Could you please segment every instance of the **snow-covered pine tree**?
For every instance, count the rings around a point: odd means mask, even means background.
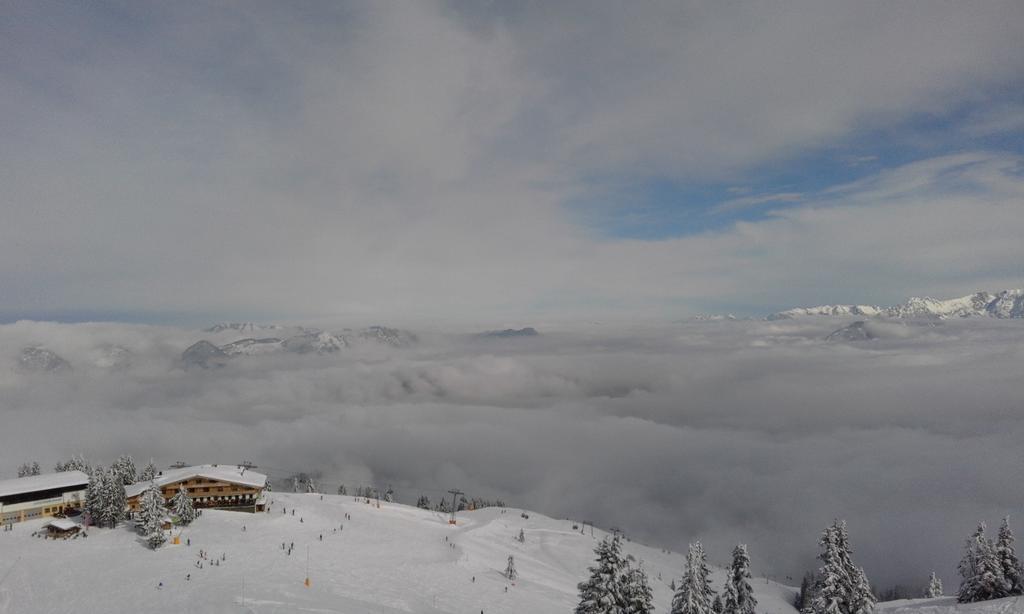
[[[77,455],[65,462],[58,462],[55,466],[55,472],[62,472],[78,470],[91,475],[92,470],[82,455]]]
[[[424,495],[420,495],[417,500],[416,507],[421,509],[425,509],[429,510],[431,507],[430,501],[428,497]]]
[[[810,612],[814,596],[817,580],[813,572],[806,572],[802,579],[800,588],[795,601],[794,605],[800,613]]]
[[[753,595],[753,590],[749,581],[752,577],[750,571],[750,560],[746,544],[740,544],[735,547],[732,553],[732,562],[728,571],[724,593],[725,597],[723,605],[723,614],[754,614],[757,602]]]
[[[820,578],[810,608],[814,614],[869,614],[873,611],[876,600],[863,569],[854,565],[845,522],[836,520],[830,527],[825,529],[819,542],[823,552],[817,557],[823,562],[818,574]]]
[[[389,503],[394,502],[395,492],[390,485],[385,492],[383,498],[384,501]]]
[[[512,581],[518,578],[518,573],[515,567],[513,554],[508,556],[506,571],[504,573],[505,577],[510,581]]]
[[[707,564],[706,556],[700,540],[689,546],[685,571],[678,589],[672,600],[671,614],[711,614],[714,592],[710,585],[710,570]]]
[[[162,528],[163,520],[166,514],[163,495],[160,488],[155,482],[151,482],[149,487],[143,493],[140,500],[140,521],[142,534],[151,548],[155,549],[168,540]]]
[[[151,458],[143,470],[137,475],[137,480],[141,482],[146,481],[152,481],[157,475],[158,471],[152,458]]]
[[[621,578],[622,594],[624,605],[623,610],[624,614],[648,614],[654,611],[653,597],[646,573],[639,565],[635,566],[629,565]]]
[[[196,518],[196,511],[185,487],[182,483],[171,501],[171,508],[181,524],[188,525]]]
[[[309,493],[317,493],[318,491],[315,482],[312,477],[307,476],[304,481],[304,492]]]
[[[712,603],[712,612],[715,614],[723,614],[724,608],[723,601],[720,594],[716,594],[714,599]]]
[[[340,495],[347,495],[347,490],[344,484],[340,484],[337,490],[337,494]]]
[[[17,476],[19,478],[26,477],[32,475],[31,470],[31,463],[23,463],[18,467]]]
[[[521,543],[525,543],[525,534],[523,529],[521,529],[516,539]]]
[[[849,610],[850,614],[871,614],[874,610],[876,600],[870,584],[862,567],[859,567],[852,570],[851,575],[854,581],[851,594]]]
[[[1003,520],[999,530],[995,547],[995,552],[1001,567],[1008,595],[1024,595],[1024,570],[1020,561],[1016,555],[1014,545],[1015,537],[1009,525],[1009,516],[1003,518]]]
[[[94,525],[98,525],[102,522],[104,494],[104,472],[101,467],[96,467],[90,476],[88,485],[86,491],[84,508],[90,519],[90,523]]]
[[[301,485],[300,480],[298,476],[293,476],[292,481],[292,491],[295,493],[301,492]]]
[[[123,484],[128,485],[135,483],[137,478],[137,471],[133,459],[128,455],[121,455],[111,466],[111,470],[120,478]]]
[[[844,565],[837,540],[837,522],[825,529],[818,543],[822,550],[818,557],[823,563],[818,573],[820,579],[817,592],[812,602],[811,611],[815,614],[848,614],[848,600],[852,585],[852,581]]]
[[[965,603],[983,601],[1006,596],[1005,581],[1001,564],[996,554],[994,544],[985,535],[986,527],[983,521],[965,543],[965,553],[958,567],[962,579],[958,592],[958,602]]]
[[[851,582],[851,587],[848,610],[849,614],[869,614],[873,611],[876,600],[863,568],[855,565],[852,560],[852,547],[850,546],[846,523],[845,520],[836,523],[836,535],[840,553]]]
[[[607,537],[595,547],[596,564],[589,568],[590,576],[587,581],[578,584],[580,600],[575,610],[575,614],[622,614],[623,604],[623,588],[621,584],[621,576],[626,564],[621,554],[621,544],[619,536],[613,538]]]
[[[943,586],[941,580],[937,576],[935,572],[931,572],[928,585],[923,595],[928,598],[935,598],[943,596]]]
[[[110,469],[103,472],[100,516],[102,525],[114,528],[124,519],[126,503],[126,498],[124,485],[118,475]]]

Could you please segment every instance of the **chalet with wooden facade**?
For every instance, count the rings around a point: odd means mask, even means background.
[[[196,509],[217,509],[255,512],[264,511],[265,507],[264,491],[267,484],[267,476],[253,471],[242,466],[230,465],[202,465],[198,466],[169,469],[159,473],[153,481],[161,490],[165,501],[169,503],[183,484]],[[136,512],[140,507],[142,494],[150,487],[150,482],[138,482],[126,487],[127,506],[130,512]]]
[[[0,481],[0,525],[63,514],[72,509],[81,509],[85,499],[85,494],[89,481],[88,475],[80,471],[69,471],[50,474],[30,476]]]

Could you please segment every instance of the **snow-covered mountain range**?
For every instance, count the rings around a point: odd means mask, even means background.
[[[278,352],[289,352],[299,354],[329,354],[361,344],[380,344],[393,347],[406,347],[418,342],[417,336],[411,332],[382,326],[372,326],[362,329],[344,329],[338,332],[329,332],[316,329],[296,328],[292,336],[280,337],[243,338],[219,345],[205,339],[192,344],[182,354],[180,362],[184,368],[196,366],[205,368],[221,366],[233,357],[262,355]],[[228,331],[251,331],[253,325],[245,324],[242,329],[229,324],[217,329],[217,333]],[[254,330],[264,330],[268,327],[258,327]],[[281,326],[274,330],[287,330]],[[214,332],[212,328],[205,332]]]
[[[857,304],[853,305],[828,305],[794,308],[770,315],[767,319],[772,320],[788,319],[805,316],[845,316],[909,318],[993,317],[1002,319],[1015,318],[1024,318],[1024,290],[1014,289],[995,292],[982,291],[962,297],[947,299],[935,299],[928,297],[913,297],[901,304],[887,307]]]

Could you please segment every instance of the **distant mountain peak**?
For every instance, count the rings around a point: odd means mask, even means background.
[[[58,373],[72,370],[69,362],[51,350],[38,346],[24,347],[20,353],[18,359],[18,366],[25,371]]]
[[[530,337],[539,335],[538,331],[532,327],[526,327],[519,329],[510,329],[487,331],[479,334],[483,337],[498,338]]]
[[[903,318],[920,318],[989,317],[1003,319],[1013,319],[1024,318],[1024,289],[1011,289],[994,292],[981,291],[961,297],[946,299],[936,299],[929,297],[910,297],[903,304],[887,307],[868,305],[828,305],[794,308],[767,316],[767,320],[779,320],[807,316],[849,316]]]
[[[206,329],[203,329],[203,332],[212,333],[218,333],[226,331],[245,332],[251,333],[261,330],[276,330],[282,328],[277,325],[266,325],[249,322],[222,322],[214,325]]]

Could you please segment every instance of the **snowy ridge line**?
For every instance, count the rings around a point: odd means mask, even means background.
[[[989,317],[1001,319],[1024,319],[1024,289],[1011,289],[994,292],[982,291],[960,297],[948,299],[935,299],[928,297],[911,297],[901,304],[887,307],[860,304],[826,305],[793,308],[767,316],[767,320],[790,319],[805,316],[855,316],[870,317],[915,318]]]

